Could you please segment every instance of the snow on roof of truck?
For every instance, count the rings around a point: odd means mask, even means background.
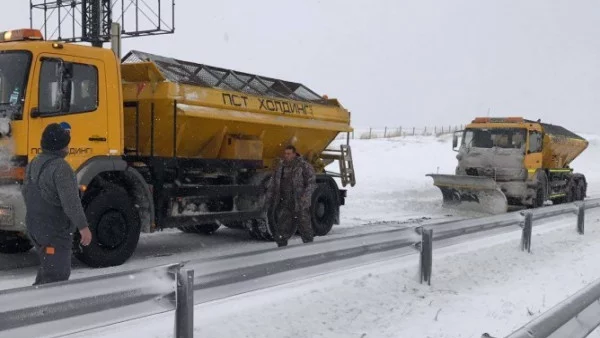
[[[195,63],[133,50],[122,58],[122,64],[152,61],[158,68],[167,80],[172,82],[196,85],[247,93],[252,95],[265,96],[324,104],[328,104],[328,100],[301,84],[227,69]]]

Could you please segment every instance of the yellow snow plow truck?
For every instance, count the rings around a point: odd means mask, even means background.
[[[339,210],[346,197],[346,190],[338,187],[337,177],[344,186],[356,184],[348,138],[335,149],[327,148],[340,133],[351,133],[350,114],[338,101],[317,94],[302,84],[134,51],[130,52],[121,59],[110,49],[44,40],[40,31],[31,28],[0,33],[0,143],[8,156],[0,175],[0,252],[11,253],[27,251],[32,247],[27,239],[24,221],[24,207],[19,188],[26,164],[40,152],[40,134],[49,123],[59,123],[70,129],[71,143],[67,159],[76,173],[82,201],[93,236],[92,244],[77,251],[75,256],[90,267],[109,266],[123,264],[134,252],[141,232],[151,232],[166,228],[176,228],[189,233],[211,234],[221,226],[244,229],[257,239],[271,240],[273,221],[264,210],[264,197],[272,169],[286,146],[290,144],[313,165],[317,173],[317,188],[313,195],[311,211],[312,223],[316,236],[325,236],[339,220]],[[338,159],[341,172],[325,172],[325,167]]]
[[[541,207],[548,199],[555,204],[582,200],[586,197],[587,183],[584,174],[575,173],[568,165],[588,147],[588,141],[563,127],[517,117],[497,118],[480,117],[475,119],[461,131],[455,132],[453,139],[453,150],[458,152],[457,156],[458,162],[455,175],[430,174],[443,196],[443,205],[452,207],[461,206],[494,214],[507,212],[509,206]],[[462,133],[460,147],[458,140]]]

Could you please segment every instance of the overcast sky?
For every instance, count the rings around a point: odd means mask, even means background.
[[[451,0],[222,0],[218,1],[176,0],[176,35],[124,40],[123,52],[135,49],[188,60],[302,83],[318,93],[335,97],[351,111],[354,127],[412,126],[462,124],[477,116],[486,116],[489,108],[493,116],[518,115],[564,125],[568,128],[581,131],[597,131],[600,103],[600,2],[588,0]],[[1,29],[29,26],[29,1],[19,0],[0,12]],[[145,0],[150,6],[158,0]]]

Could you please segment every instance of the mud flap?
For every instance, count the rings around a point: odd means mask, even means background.
[[[493,179],[488,177],[461,175],[427,174],[426,176],[432,177],[435,185],[441,190],[443,197],[443,207],[456,208],[475,211],[492,214],[500,214],[508,212],[508,205],[507,198]]]

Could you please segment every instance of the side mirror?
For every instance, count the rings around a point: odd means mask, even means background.
[[[458,136],[455,132],[453,135],[453,141],[452,146],[453,144],[453,149],[455,149],[458,145]]]
[[[37,118],[41,116],[41,114],[38,108],[36,107],[35,107],[31,109],[30,113],[30,117],[35,118]]]

